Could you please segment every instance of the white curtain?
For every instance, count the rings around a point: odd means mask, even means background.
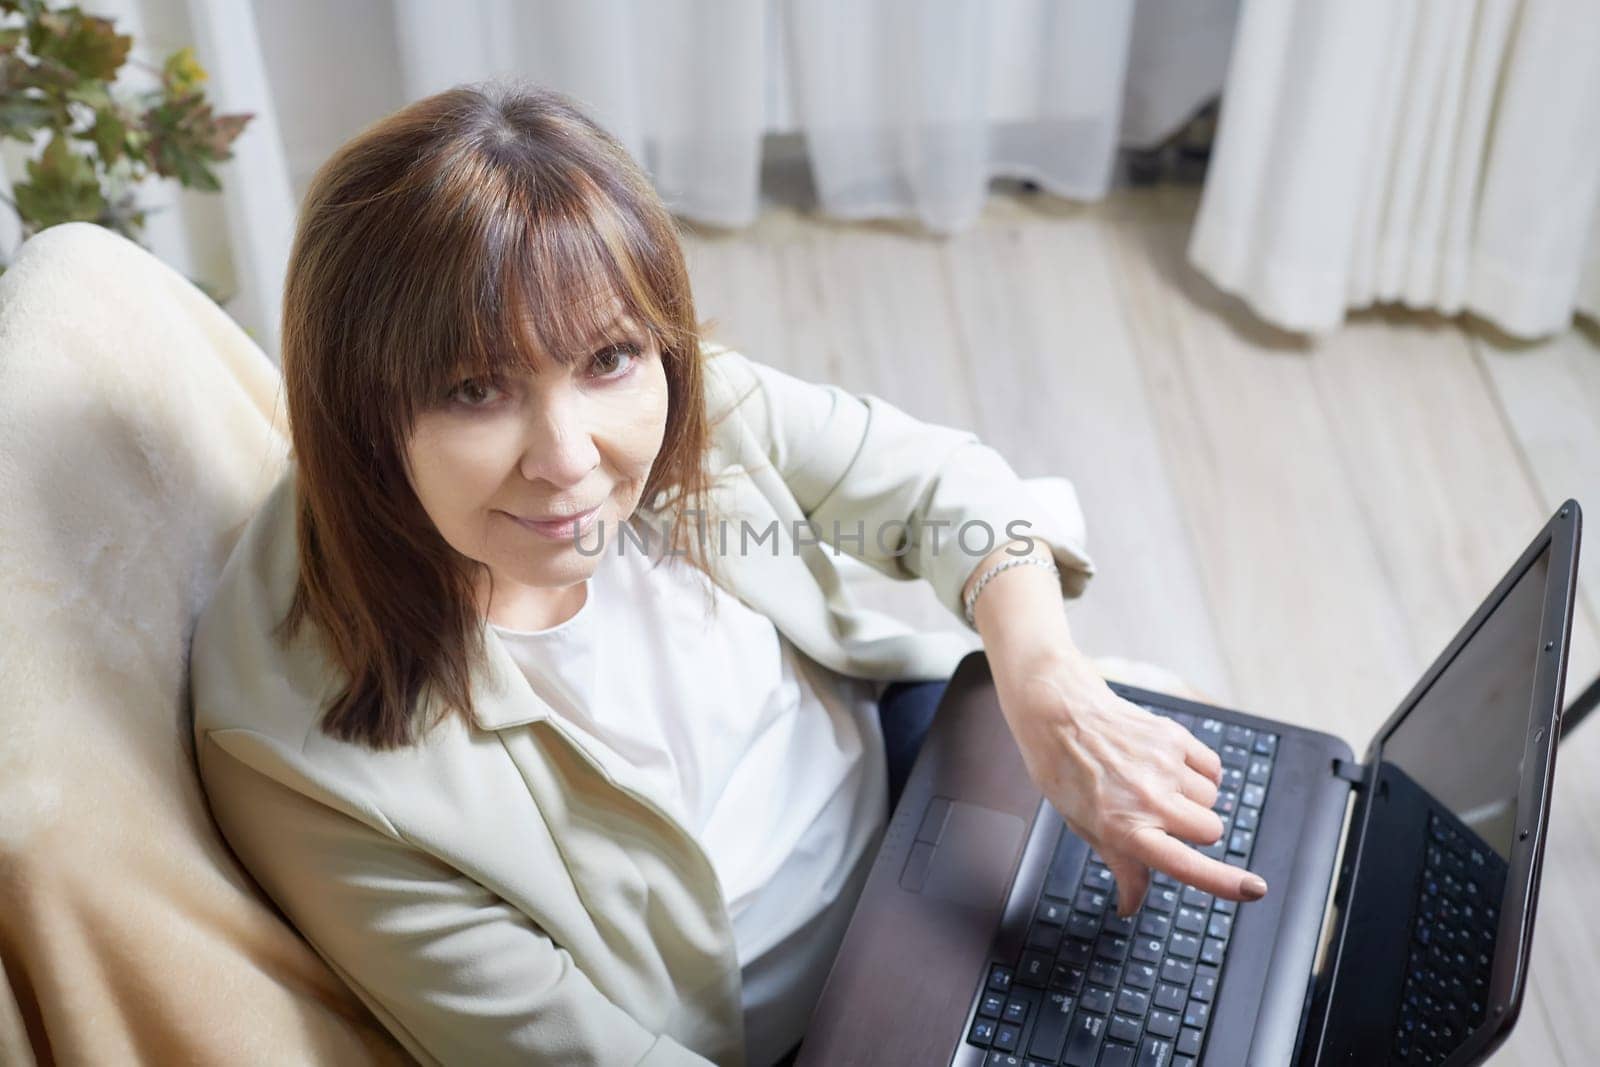
[[[276,359],[280,298],[297,200],[314,170],[343,140],[405,103],[453,85],[509,74],[572,94],[642,162],[670,207],[684,218],[729,227],[748,225],[759,214],[763,135],[801,134],[823,213],[844,218],[907,217],[941,233],[972,224],[996,175],[1023,177],[1064,196],[1093,200],[1108,191],[1119,140],[1144,146],[1172,133],[1222,84],[1238,0],[449,0],[86,0],[83,6],[136,36],[135,56],[153,65],[184,44],[194,44],[219,111],[248,111],[255,116],[218,172],[225,190],[218,198],[155,182],[141,198],[154,208],[145,243],[180,270],[237,294],[227,308]],[[12,145],[4,162],[12,179],[21,174],[21,146]],[[125,84],[147,86],[152,77],[130,67]]]
[[[1512,335],[1530,337],[1563,330],[1576,312],[1600,317],[1600,2],[1583,0],[1248,0],[1241,13],[1215,149],[1189,251],[1191,262],[1223,289],[1239,294],[1263,318],[1287,329],[1316,332],[1337,326],[1348,309],[1388,300],[1450,313],[1473,311]]]

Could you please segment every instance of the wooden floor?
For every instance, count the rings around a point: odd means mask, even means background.
[[[1189,269],[1184,252],[1197,197],[1191,189],[1124,191],[1097,205],[1073,205],[1047,196],[997,195],[975,229],[945,240],[896,225],[828,223],[791,208],[770,209],[756,227],[733,234],[693,231],[687,240],[699,314],[719,321],[716,337],[791,373],[881,395],[920,418],[973,429],[1025,475],[1063,474],[1077,485],[1099,574],[1068,615],[1080,648],[1166,665],[1224,704],[1340,734],[1358,752],[1562,500],[1575,496],[1600,523],[1600,341],[1588,326],[1539,344],[1512,344],[1481,325],[1403,311],[1362,312],[1329,338],[1306,341],[1267,328]],[[1496,1064],[1591,1064],[1600,1050],[1600,912],[1600,717],[1568,738],[1559,756],[1527,1002]],[[1600,531],[1593,526],[1583,562],[1567,691],[1575,695],[1600,669]],[[911,586],[895,606],[931,625],[955,626],[924,587]]]

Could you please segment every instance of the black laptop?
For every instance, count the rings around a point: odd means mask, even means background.
[[[1372,739],[1362,760],[1333,735],[1119,684],[1118,694],[1187,727],[1221,755],[1225,777],[1216,806],[1226,830],[1204,853],[1261,873],[1271,888],[1266,898],[1246,904],[1221,900],[1156,871],[1138,914],[1119,919],[1110,872],[1033,787],[999,710],[984,654],[966,656],[953,677],[893,816],[800,1049],[799,1065],[888,1064],[1120,1067],[1219,1065],[1478,1063],[1507,1037],[1522,1003],[1550,801],[1580,542],[1581,508],[1569,499],[1552,517]]]

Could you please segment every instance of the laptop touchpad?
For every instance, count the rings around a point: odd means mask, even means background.
[[[1021,817],[943,797],[934,797],[898,882],[903,889],[973,907],[988,908],[1001,902],[1027,830]]]

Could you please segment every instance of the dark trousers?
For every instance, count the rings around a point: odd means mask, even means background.
[[[922,743],[933,721],[938,703],[948,682],[940,681],[895,682],[886,687],[879,701],[878,711],[884,734],[889,775],[889,809],[892,816]],[[792,1067],[800,1049],[798,1043],[773,1067]]]

